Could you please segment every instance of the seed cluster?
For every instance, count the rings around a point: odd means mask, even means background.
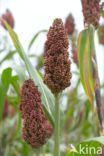
[[[75,29],[75,22],[73,17],[72,14],[69,14],[67,18],[66,17],[65,26],[66,30],[68,34],[68,35],[72,35]]]
[[[104,45],[104,25],[101,25],[99,28],[98,32],[99,42],[100,44]]]
[[[78,52],[77,48],[74,48],[72,51],[72,58],[74,63],[78,66]]]
[[[42,106],[41,95],[34,83],[31,79],[24,81],[24,83],[21,92],[21,100],[20,109],[22,113],[23,121],[23,136],[24,140],[34,148],[38,148],[45,144],[47,140],[47,139],[51,137],[53,132],[53,127],[47,118],[43,110]]]
[[[47,37],[47,40],[45,44],[45,50],[44,54],[45,64],[45,72],[44,81],[46,85],[50,88],[53,93],[58,93],[60,92],[70,85],[71,74],[70,69],[70,65],[71,63],[69,59],[68,48],[69,43],[68,42],[68,36],[66,31],[63,25],[63,23],[61,19],[55,19],[53,23],[53,25],[54,26],[50,27]]]
[[[11,11],[7,9],[5,13],[2,15],[2,19],[3,19],[12,27],[10,28],[14,28],[14,24],[15,26],[14,22],[14,18],[11,12],[9,12]],[[4,24],[3,22],[1,23],[3,27],[7,30],[7,29]]]
[[[84,17],[84,23],[90,25],[88,24],[92,24],[92,25],[96,27],[94,28],[97,28],[99,24],[100,14],[100,3],[99,5],[100,0],[82,0],[83,13]]]

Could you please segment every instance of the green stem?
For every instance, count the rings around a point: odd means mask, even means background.
[[[42,156],[45,156],[45,147],[47,146],[43,146],[42,151]]]
[[[40,156],[40,150],[36,150],[36,156]]]
[[[55,136],[54,140],[55,138],[54,152],[54,156],[60,156],[60,109],[59,98],[59,94],[55,94],[55,134],[54,138]]]

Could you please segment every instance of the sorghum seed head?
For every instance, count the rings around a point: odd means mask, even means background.
[[[84,23],[90,25],[88,24],[92,24],[92,25],[96,27],[94,28],[97,28],[99,24],[100,14],[100,3],[99,5],[100,1],[101,0],[82,0],[83,13],[84,17]]]
[[[24,140],[34,148],[39,148],[47,142],[47,138],[48,140],[51,136],[53,132],[53,127],[49,120],[47,118],[43,110],[42,106],[41,95],[34,83],[31,79],[29,79],[24,82],[21,92],[21,100],[20,109],[22,113],[23,121],[23,136]]]
[[[66,17],[65,26],[66,30],[68,34],[68,35],[72,35],[75,29],[75,22],[73,17],[72,14],[69,14],[67,18]]]
[[[78,52],[76,48],[75,47],[72,51],[72,58],[74,63],[78,66]]]
[[[11,12],[9,12],[11,11],[7,9],[5,13],[2,15],[2,19],[3,19],[12,27],[10,28],[14,28],[14,18]],[[7,31],[7,29],[2,21],[1,24]]]
[[[45,72],[44,81],[46,85],[50,88],[53,93],[58,93],[60,92],[70,85],[71,74],[70,69],[70,65],[71,63],[68,57],[69,57],[68,52],[68,44],[69,46],[68,40],[68,36],[66,31],[63,25],[63,23],[61,19],[55,19],[53,23],[53,24],[52,28],[51,26],[48,33],[47,38],[45,45],[44,60]]]
[[[100,44],[104,45],[104,25],[101,25],[98,30],[98,34],[99,42]]]

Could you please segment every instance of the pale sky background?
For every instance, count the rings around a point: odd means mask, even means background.
[[[75,19],[76,27],[79,30],[77,31],[81,31],[83,28],[83,20],[81,4],[80,0],[0,0],[0,14],[4,13],[5,11],[5,9],[9,8],[13,14],[14,17],[16,22],[15,23],[15,31],[18,33],[20,40],[25,48],[26,50],[29,43],[29,42],[35,33],[40,30],[49,28],[55,18],[62,18],[63,20],[64,21],[66,17],[69,13],[72,13]],[[99,70],[101,81],[104,79],[104,49],[101,47],[103,46],[98,46],[97,42],[97,38],[96,40],[97,56],[98,60]],[[38,43],[34,50],[35,52],[36,53],[37,53],[42,50],[40,50],[40,46],[39,41]],[[4,32],[0,32],[0,34],[2,33]],[[101,1],[104,2],[104,0]]]
[[[69,13],[72,12],[75,18],[77,25],[77,27],[80,31],[83,27],[83,19],[81,10],[81,5],[80,0],[40,0],[0,0],[0,13],[6,12],[5,11],[6,8],[10,8],[11,12],[12,12],[16,20],[16,24],[15,29],[18,34],[20,37],[23,43],[27,44],[30,40],[33,35],[36,32],[42,29],[48,28],[52,23],[54,18],[61,18],[64,20]]]

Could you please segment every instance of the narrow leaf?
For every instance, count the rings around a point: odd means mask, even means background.
[[[79,61],[80,75],[83,86],[86,93],[91,103],[93,103],[94,91],[94,82],[93,77],[92,62],[92,55],[94,51],[94,39],[93,32],[94,32],[92,27],[89,27],[89,28],[82,31],[79,36],[78,43],[78,57]]]
[[[1,120],[3,115],[4,109],[5,100],[6,96],[9,86],[11,80],[12,72],[11,68],[8,68],[4,70],[1,76],[0,87],[0,120]]]
[[[46,33],[48,31],[46,30],[41,30],[35,34],[33,38],[32,38],[28,47],[28,50],[30,50],[30,49],[37,38],[41,33]]]
[[[0,66],[4,61],[11,59],[16,52],[17,51],[11,51],[5,56],[4,57],[0,62]]]
[[[26,68],[31,78],[33,79],[35,83],[39,88],[39,89],[42,94],[42,98],[44,109],[52,123],[54,124],[54,106],[55,102],[54,101],[54,97],[50,90],[47,87],[43,82],[39,74],[38,75],[38,71],[35,69],[34,68],[31,63],[29,59],[24,51],[24,50],[19,40],[17,35],[7,23],[6,21],[2,20],[7,28],[9,32],[11,38],[18,53],[24,62],[26,66]]]

